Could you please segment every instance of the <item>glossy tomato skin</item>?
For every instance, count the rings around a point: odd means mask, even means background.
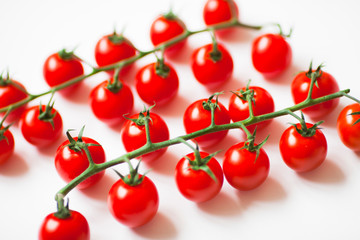
[[[14,143],[14,138],[11,132],[12,131],[6,130],[4,133],[3,137],[6,137],[0,140],[0,164],[1,164],[7,161],[12,155],[14,151],[15,141]]]
[[[285,130],[280,139],[279,146],[281,155],[286,165],[297,172],[308,172],[313,170],[319,167],[324,161],[326,157],[327,153],[327,142],[325,137],[321,130],[317,129],[315,135],[309,137],[305,137],[296,131],[295,127],[291,126]],[[308,129],[314,125],[308,123],[306,125]],[[301,129],[301,124],[296,124],[297,128]]]
[[[74,57],[67,59],[62,58],[58,53],[54,53],[47,58],[43,66],[43,75],[45,80],[50,87],[54,87],[84,74],[84,70],[80,60]],[[77,83],[59,91],[61,93],[65,96],[68,96],[81,85]]]
[[[76,211],[70,210],[70,217],[63,219],[56,217],[53,212],[47,216],[42,223],[39,233],[39,240],[90,240],[90,229],[87,221],[85,217],[80,213]]]
[[[168,75],[164,77],[156,73],[156,67],[157,63],[151,63],[141,68],[136,75],[136,79],[135,86],[139,96],[146,103],[150,105],[156,104],[156,106],[160,106],[165,104],[175,97],[178,91],[179,87],[179,81],[178,76],[174,68],[170,64],[166,63],[166,65],[169,70]]]
[[[244,142],[241,142],[230,147],[225,154],[223,162],[223,169],[225,177],[231,186],[239,190],[245,191],[254,189],[261,185],[267,178],[269,173],[269,159],[265,151],[261,147],[258,158],[256,160],[256,152],[251,152],[246,149],[242,149]]]
[[[0,108],[3,108],[27,98],[27,94],[24,86],[19,82],[15,80],[11,80],[11,83],[3,85],[0,85]],[[6,121],[10,123],[15,121],[18,120],[26,108],[27,104],[24,105],[14,110],[7,116]],[[0,116],[4,116],[6,114],[4,113],[0,113]]]
[[[126,120],[122,130],[121,136],[123,144],[127,152],[130,152],[139,148],[146,144],[146,133],[144,125],[138,125],[132,121]],[[155,143],[164,141],[169,140],[169,136],[170,137],[168,128],[164,120],[160,116],[155,113],[150,113],[151,120],[149,122],[150,137],[152,142]],[[163,148],[153,152],[145,154],[140,157],[142,161],[149,163],[155,160],[165,153],[167,148]],[[138,119],[140,114],[135,114],[128,118],[133,119]]]
[[[275,106],[273,99],[269,92],[262,88],[257,86],[251,86],[248,88],[254,90],[254,95],[255,103],[256,104],[252,103],[253,111],[254,115],[256,116],[269,113],[274,112]],[[244,120],[249,117],[249,106],[248,102],[241,99],[234,94],[230,97],[229,104],[229,113],[231,118],[233,122]],[[263,128],[270,124],[272,120],[268,120],[259,123],[247,126],[247,127],[250,132],[253,132],[256,126],[257,130],[258,130]],[[246,90],[246,87],[241,90]],[[240,89],[237,90],[240,91]]]
[[[187,134],[203,129],[210,126],[211,122],[211,111],[204,109],[203,104],[204,100],[206,103],[207,99],[202,99],[196,101],[190,105],[188,107],[185,111],[183,118],[184,127]],[[208,134],[198,137],[192,140],[197,143],[201,146],[206,148],[212,146],[222,140],[228,134],[228,130],[217,132]],[[215,114],[215,124],[219,125],[226,124],[230,123],[230,119],[229,114],[226,108],[219,101],[218,103],[220,109],[216,107]],[[215,101],[213,98],[212,102],[215,103]]]
[[[186,31],[186,27],[183,21],[177,17],[173,15],[168,16],[166,15],[160,15],[155,19],[150,28],[150,39],[154,46],[157,46],[163,43],[181,35]],[[187,39],[185,39],[167,48],[165,52],[168,57],[173,57],[181,51],[184,47],[186,45]]]
[[[209,168],[213,173],[215,175],[216,181],[209,176],[205,171],[201,170],[196,170],[192,169],[187,158],[183,157],[179,161],[176,166],[175,174],[175,178],[177,186],[181,194],[186,198],[191,201],[198,203],[204,202],[209,200],[215,197],[220,191],[222,187],[223,183],[223,172],[221,166],[215,158],[211,158],[207,164]],[[186,156],[192,161],[195,159],[195,153],[191,153]],[[200,157],[203,158],[207,157],[209,154],[204,152],[200,152]]]
[[[233,62],[232,58],[230,54],[225,47],[221,44],[217,45],[218,50],[221,54],[221,59],[215,61],[211,58],[210,53],[213,52],[213,44],[208,44],[195,50],[192,55],[191,60],[191,65],[193,73],[197,81],[211,90],[216,88],[220,86],[230,79],[232,75],[233,69]]]
[[[40,114],[40,106],[32,106],[23,113],[19,122],[19,124],[22,134],[26,141],[38,147],[43,147],[51,144],[55,142],[61,135],[63,128],[63,124],[61,116],[57,110],[53,108],[50,113],[55,115],[53,119],[53,126],[50,121],[41,120],[38,118]],[[46,106],[42,105],[41,108],[45,112]]]
[[[122,115],[131,113],[134,103],[134,98],[130,88],[124,83],[122,83],[122,87],[118,92],[114,92],[110,91],[107,87],[109,83],[108,81],[104,81],[95,87],[91,92],[89,98],[90,104],[92,111],[97,118],[108,125],[113,126],[123,123],[125,119]]]
[[[69,140],[66,140],[61,144],[57,150],[55,158],[55,166],[58,173],[64,181],[68,183],[79,175],[89,167],[89,162],[87,158],[84,150],[79,151],[75,151],[69,148]],[[100,146],[88,146],[91,155],[94,163],[100,164],[105,162],[105,153],[102,147],[98,142],[90,138],[86,137],[82,137],[83,142],[88,143],[99,145]],[[76,187],[79,189],[84,189],[89,187],[93,185],[99,181],[103,177],[105,172],[102,171],[88,178],[82,182]],[[74,139],[75,140],[79,139],[76,136]]]
[[[260,36],[255,39],[252,44],[252,50],[251,54],[252,60],[253,65],[257,71],[264,75],[267,78],[273,78],[277,76],[281,73],[291,64],[292,58],[292,52],[291,48],[289,44],[284,37],[278,34],[272,34],[268,33]]]
[[[315,84],[311,95],[313,99],[321,97],[328,94],[334,93],[339,91],[339,87],[334,77],[331,75],[321,70],[321,76],[317,78],[317,83],[319,87],[318,88]],[[292,83],[291,88],[292,95],[295,105],[303,101],[307,98],[310,86],[311,80],[307,75],[306,72],[301,72],[297,74]],[[318,119],[330,113],[339,103],[339,98],[321,103],[301,110],[307,115],[314,119]]]
[[[121,179],[114,183],[109,192],[107,201],[109,210],[114,217],[121,223],[129,227],[133,228],[141,226],[149,222],[156,214],[158,210],[159,204],[159,199],[157,190],[155,185],[149,178],[145,176],[143,180],[140,184],[133,186],[127,184]]]
[[[360,106],[358,103],[354,103],[347,106],[342,110],[338,117],[337,122],[337,131],[340,138],[344,145],[354,151],[360,151],[360,123],[354,123],[360,119],[360,115],[350,115],[353,113],[360,112]]]

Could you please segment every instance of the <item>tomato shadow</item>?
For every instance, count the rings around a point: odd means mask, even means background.
[[[75,104],[87,104],[88,102],[89,96],[92,89],[92,87],[85,82],[83,81],[79,87],[72,92],[66,95],[59,93],[60,94],[57,96],[62,96],[60,97],[70,103]]]
[[[24,174],[29,171],[29,167],[27,163],[22,156],[21,156],[16,153],[14,153],[9,159],[0,166],[0,175],[11,177],[16,177]]]
[[[188,65],[192,54],[194,50],[190,45],[188,42],[187,42],[181,50],[176,54],[168,55],[170,54],[165,54],[165,59],[170,62],[176,64],[184,64]]]
[[[111,177],[105,173],[105,174],[101,180],[99,182],[92,186],[86,189],[82,189],[79,191],[88,197],[89,197],[96,200],[103,201],[107,201],[107,199],[108,193],[111,187],[116,181],[116,180]]]
[[[173,239],[175,238],[177,234],[177,230],[174,223],[165,215],[160,212],[158,212],[154,218],[148,223],[146,225],[135,228],[130,229],[138,235],[147,239]]]
[[[231,198],[230,196],[223,192],[220,192],[216,197],[208,201],[202,203],[198,203],[197,205],[199,209],[207,213],[212,215],[225,216],[231,216],[238,215],[242,210],[240,204],[239,206],[239,202]]]
[[[172,153],[168,151],[166,151],[161,157],[152,162],[148,163],[146,163],[146,166],[151,169],[151,171],[155,172],[156,173],[165,175],[172,176],[174,173],[177,162],[181,157],[178,157]]]
[[[183,117],[183,114],[188,106],[190,105],[190,103],[187,98],[179,94],[176,95],[176,96],[164,105],[160,106],[155,106],[152,110],[153,112],[158,114],[161,116],[166,116]]]
[[[319,118],[312,118],[308,117],[308,119],[312,121],[314,123],[323,120],[324,122],[318,127],[322,128],[326,127],[327,128],[336,128],[337,124],[337,120],[339,115],[343,108],[347,105],[340,102],[339,103],[335,109],[334,109],[329,113]]]
[[[264,79],[269,82],[275,84],[281,85],[285,85],[290,87],[289,84],[291,84],[296,75],[301,71],[305,71],[307,69],[302,68],[297,65],[293,63],[291,63],[290,66],[281,73],[278,75],[274,77],[268,77],[264,76]]]
[[[65,135],[61,135],[57,140],[53,142],[49,145],[44,147],[40,147],[36,149],[43,155],[54,157],[57,150],[60,145],[67,139]]]
[[[247,29],[239,27],[235,28],[233,28],[224,32],[216,33],[216,38],[222,42],[235,43],[237,43],[241,42],[248,43],[254,39],[257,35],[254,31]]]
[[[260,143],[264,140],[265,140],[268,135],[269,137],[265,145],[278,145],[283,132],[289,127],[292,125],[288,124],[283,124],[275,119],[273,119],[270,124],[261,129],[257,131],[256,136],[256,143]]]

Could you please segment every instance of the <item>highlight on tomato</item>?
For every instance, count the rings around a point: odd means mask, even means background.
[[[350,149],[354,151],[360,151],[360,123],[359,125],[360,119],[360,104],[358,103],[353,103],[343,108],[339,115],[337,119],[337,131],[340,138],[343,144]]]

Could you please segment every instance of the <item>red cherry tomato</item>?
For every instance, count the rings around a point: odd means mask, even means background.
[[[254,92],[255,105],[253,102],[252,105],[254,116],[256,116],[273,112],[275,108],[273,99],[271,95],[264,89],[260,87],[254,86],[250,86],[249,89],[252,89]],[[230,97],[229,106],[229,112],[231,119],[235,122],[244,120],[249,117],[249,106],[248,102],[244,100],[234,94]],[[247,127],[250,132],[253,132],[255,128],[259,129],[263,128],[269,124],[272,120],[269,120],[248,126]],[[243,91],[246,91],[246,88],[242,88]],[[240,89],[237,90],[240,91]]]
[[[126,120],[126,121],[122,130],[122,136],[121,134],[123,144],[127,152],[130,152],[139,148],[146,144],[146,136],[145,125],[138,125],[134,122],[130,120]],[[151,142],[155,143],[164,141],[169,140],[169,131],[167,126],[164,120],[158,115],[154,113],[150,113],[149,129],[150,133]],[[163,148],[153,152],[145,154],[141,156],[142,161],[144,161],[148,163],[158,158],[165,153],[167,148]],[[140,114],[135,114],[128,118],[133,119],[138,119]],[[148,114],[144,113],[145,117]]]
[[[360,112],[360,104],[356,103],[353,104],[349,105],[344,108],[339,115],[337,121],[337,128],[338,134],[343,144],[349,148],[354,151],[360,151],[360,123],[356,123],[360,118],[360,114],[350,115],[354,113]]]
[[[24,86],[20,83],[14,80],[9,81],[11,82],[7,82],[4,84],[0,84],[0,108],[3,108],[27,98],[27,94]],[[12,122],[20,118],[21,115],[26,108],[27,104],[15,109],[7,116],[6,121],[8,122]],[[0,113],[0,116],[4,116],[5,113]]]
[[[132,228],[140,226],[145,224],[151,220],[156,214],[158,210],[159,203],[159,199],[157,190],[155,185],[149,178],[145,176],[143,180],[140,184],[133,186],[127,184],[121,179],[114,183],[109,192],[107,201],[109,210],[116,219],[121,223],[127,226]]]
[[[285,130],[281,137],[279,145],[281,155],[284,161],[289,167],[298,172],[307,172],[311,171],[315,169],[321,165],[325,159],[327,154],[327,144],[326,139],[324,135],[321,130],[317,129],[314,135],[310,137],[302,136],[293,125]],[[307,128],[311,128],[313,124],[306,123]],[[296,124],[297,128],[301,129],[301,124]]]
[[[210,126],[211,122],[211,111],[204,108],[202,103],[209,101],[206,99],[201,99],[193,103],[186,109],[183,117],[183,121],[185,129],[187,134],[203,129]],[[226,136],[228,132],[228,130],[224,131],[216,132],[197,137],[193,141],[198,143],[201,146],[206,148],[216,144]],[[226,108],[219,101],[218,103],[219,108],[216,108],[214,113],[215,123],[216,125],[226,124],[230,123],[230,119],[229,114]],[[214,99],[212,99],[212,103],[216,103]]]
[[[190,165],[189,160],[194,161],[195,157],[195,153],[190,153],[185,157],[181,158],[176,167],[175,174],[175,178],[177,186],[181,194],[186,198],[192,201],[197,203],[207,201],[213,198],[220,192],[223,182],[223,174],[221,166],[215,158],[211,158],[206,164],[215,176],[216,181],[207,173],[201,169],[195,169]],[[204,152],[200,152],[200,157],[204,158],[210,155]]]
[[[45,80],[50,87],[54,87],[84,74],[84,70],[81,61],[77,58],[71,53],[68,53],[64,51],[60,51],[49,56],[46,60],[43,66],[43,75]],[[69,96],[72,92],[80,86],[80,83],[77,83],[59,91],[64,95]]]
[[[239,190],[251,190],[259,186],[266,180],[269,173],[269,160],[267,155],[265,151],[261,148],[259,152],[258,158],[256,160],[256,152],[251,152],[244,148],[244,142],[241,142],[230,147],[225,154],[223,162],[223,169],[225,177],[231,186]]]
[[[267,78],[273,78],[281,73],[290,65],[292,58],[292,51],[290,46],[283,36],[276,34],[265,34],[258,37],[253,41],[252,48],[252,63],[256,70],[262,74]]]
[[[24,136],[25,140],[34,145],[38,147],[43,147],[51,144],[55,142],[61,135],[63,127],[63,124],[61,116],[57,110],[53,108],[51,111],[51,115],[56,115],[52,118],[52,122],[48,120],[43,120],[39,119],[40,114],[40,106],[34,106],[29,108],[25,111],[21,117],[19,124],[23,136]],[[46,106],[43,105],[41,106],[42,112],[45,112]]]
[[[195,50],[192,55],[191,60],[191,65],[193,73],[195,77],[200,83],[204,85],[210,89],[214,89],[218,87],[228,81],[232,75],[233,69],[233,62],[232,58],[230,54],[223,45],[219,44],[217,45],[217,49],[220,54],[220,58],[218,59],[214,56],[213,58],[211,55],[213,52],[213,44],[208,44]]]
[[[76,211],[70,210],[70,217],[63,219],[56,217],[53,212],[47,216],[42,223],[39,233],[39,240],[90,240],[90,231],[88,223],[86,219],[83,215]]]
[[[321,97],[339,91],[339,87],[334,77],[331,75],[323,71],[320,71],[321,76],[317,78],[318,88],[315,84],[311,95],[313,99]],[[291,88],[292,96],[294,100],[295,104],[297,104],[303,101],[307,98],[310,86],[311,80],[308,76],[307,72],[302,72],[297,74],[292,83]],[[312,118],[318,119],[330,113],[339,103],[339,98],[328,101],[306,108],[302,110],[304,113]]]
[[[0,135],[0,164],[1,164],[7,161],[12,155],[14,151],[14,146],[15,144],[14,139],[12,133],[8,130],[7,130],[2,134],[4,135]],[[2,130],[4,129],[2,128],[1,128]]]
[[[136,55],[137,52],[135,48],[129,40],[121,35],[113,34],[103,36],[97,43],[95,47],[95,59],[99,67],[102,67],[116,63],[122,60],[130,58]],[[125,75],[130,69],[133,63],[122,68],[120,72],[121,75]],[[115,71],[107,71],[112,75]]]
[[[78,151],[73,150],[69,148],[68,144],[71,143],[67,140],[61,144],[57,150],[55,158],[55,166],[58,173],[63,179],[65,182],[69,182],[86,170],[89,164],[86,154],[84,150]],[[82,137],[82,141],[85,143],[89,143],[98,145],[100,146],[88,146],[89,151],[94,163],[99,164],[105,162],[105,153],[102,147],[98,142],[90,138],[86,137]],[[93,185],[99,181],[103,176],[105,172],[103,171],[88,178],[82,182],[78,186],[77,184],[78,189],[84,189],[89,187]],[[74,140],[76,141],[79,139],[75,136]]]
[[[126,114],[131,113],[134,104],[134,100],[133,95],[130,89],[126,84],[122,83],[122,86],[118,92],[114,92],[108,89],[109,83],[108,81],[104,81],[95,87],[90,94],[90,105],[93,112],[96,117],[107,124],[113,126],[122,123],[124,119],[123,115]]]
[[[173,14],[169,12],[169,14],[162,15],[155,19],[151,26],[150,31],[150,35],[151,41],[155,47],[163,43],[181,35],[186,31],[186,27],[183,21]],[[185,46],[187,39],[185,39],[167,48],[165,52],[168,56],[172,57],[180,51]]]

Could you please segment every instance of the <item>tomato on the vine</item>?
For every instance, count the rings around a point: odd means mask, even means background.
[[[146,103],[150,105],[156,104],[157,106],[166,104],[170,100],[177,94],[179,87],[179,81],[178,76],[174,68],[170,64],[166,63],[162,63],[160,59],[160,61],[156,63],[151,63],[141,68],[136,75],[136,81],[135,83],[136,89],[141,99]]]
[[[341,112],[338,117],[337,122],[337,131],[340,138],[344,145],[354,151],[360,151],[360,125],[359,121],[360,117],[360,104],[358,103],[354,103],[345,107]]]
[[[252,44],[252,52],[251,54],[253,66],[254,66],[256,70],[268,78],[273,78],[281,73],[290,65],[292,58],[292,52],[291,48],[289,44],[283,36],[279,34],[273,34],[269,33],[260,36],[255,39]]]
[[[0,127],[0,164],[1,164],[7,161],[12,155],[14,151],[14,144],[15,146],[14,138],[12,134],[8,128]]]
[[[123,115],[131,113],[134,103],[134,98],[130,88],[125,84],[123,82],[119,82],[117,86],[112,87],[113,79],[110,79],[110,84],[109,81],[105,81],[96,86],[91,92],[89,98],[92,111],[97,118],[102,121],[109,125],[113,126],[122,123],[124,119]]]
[[[232,58],[230,54],[225,47],[221,44],[216,44],[215,47],[213,43],[202,46],[195,50],[192,55],[191,60],[191,65],[193,73],[197,81],[204,85],[210,89],[216,88],[228,81],[232,75],[233,69],[233,62]]]

